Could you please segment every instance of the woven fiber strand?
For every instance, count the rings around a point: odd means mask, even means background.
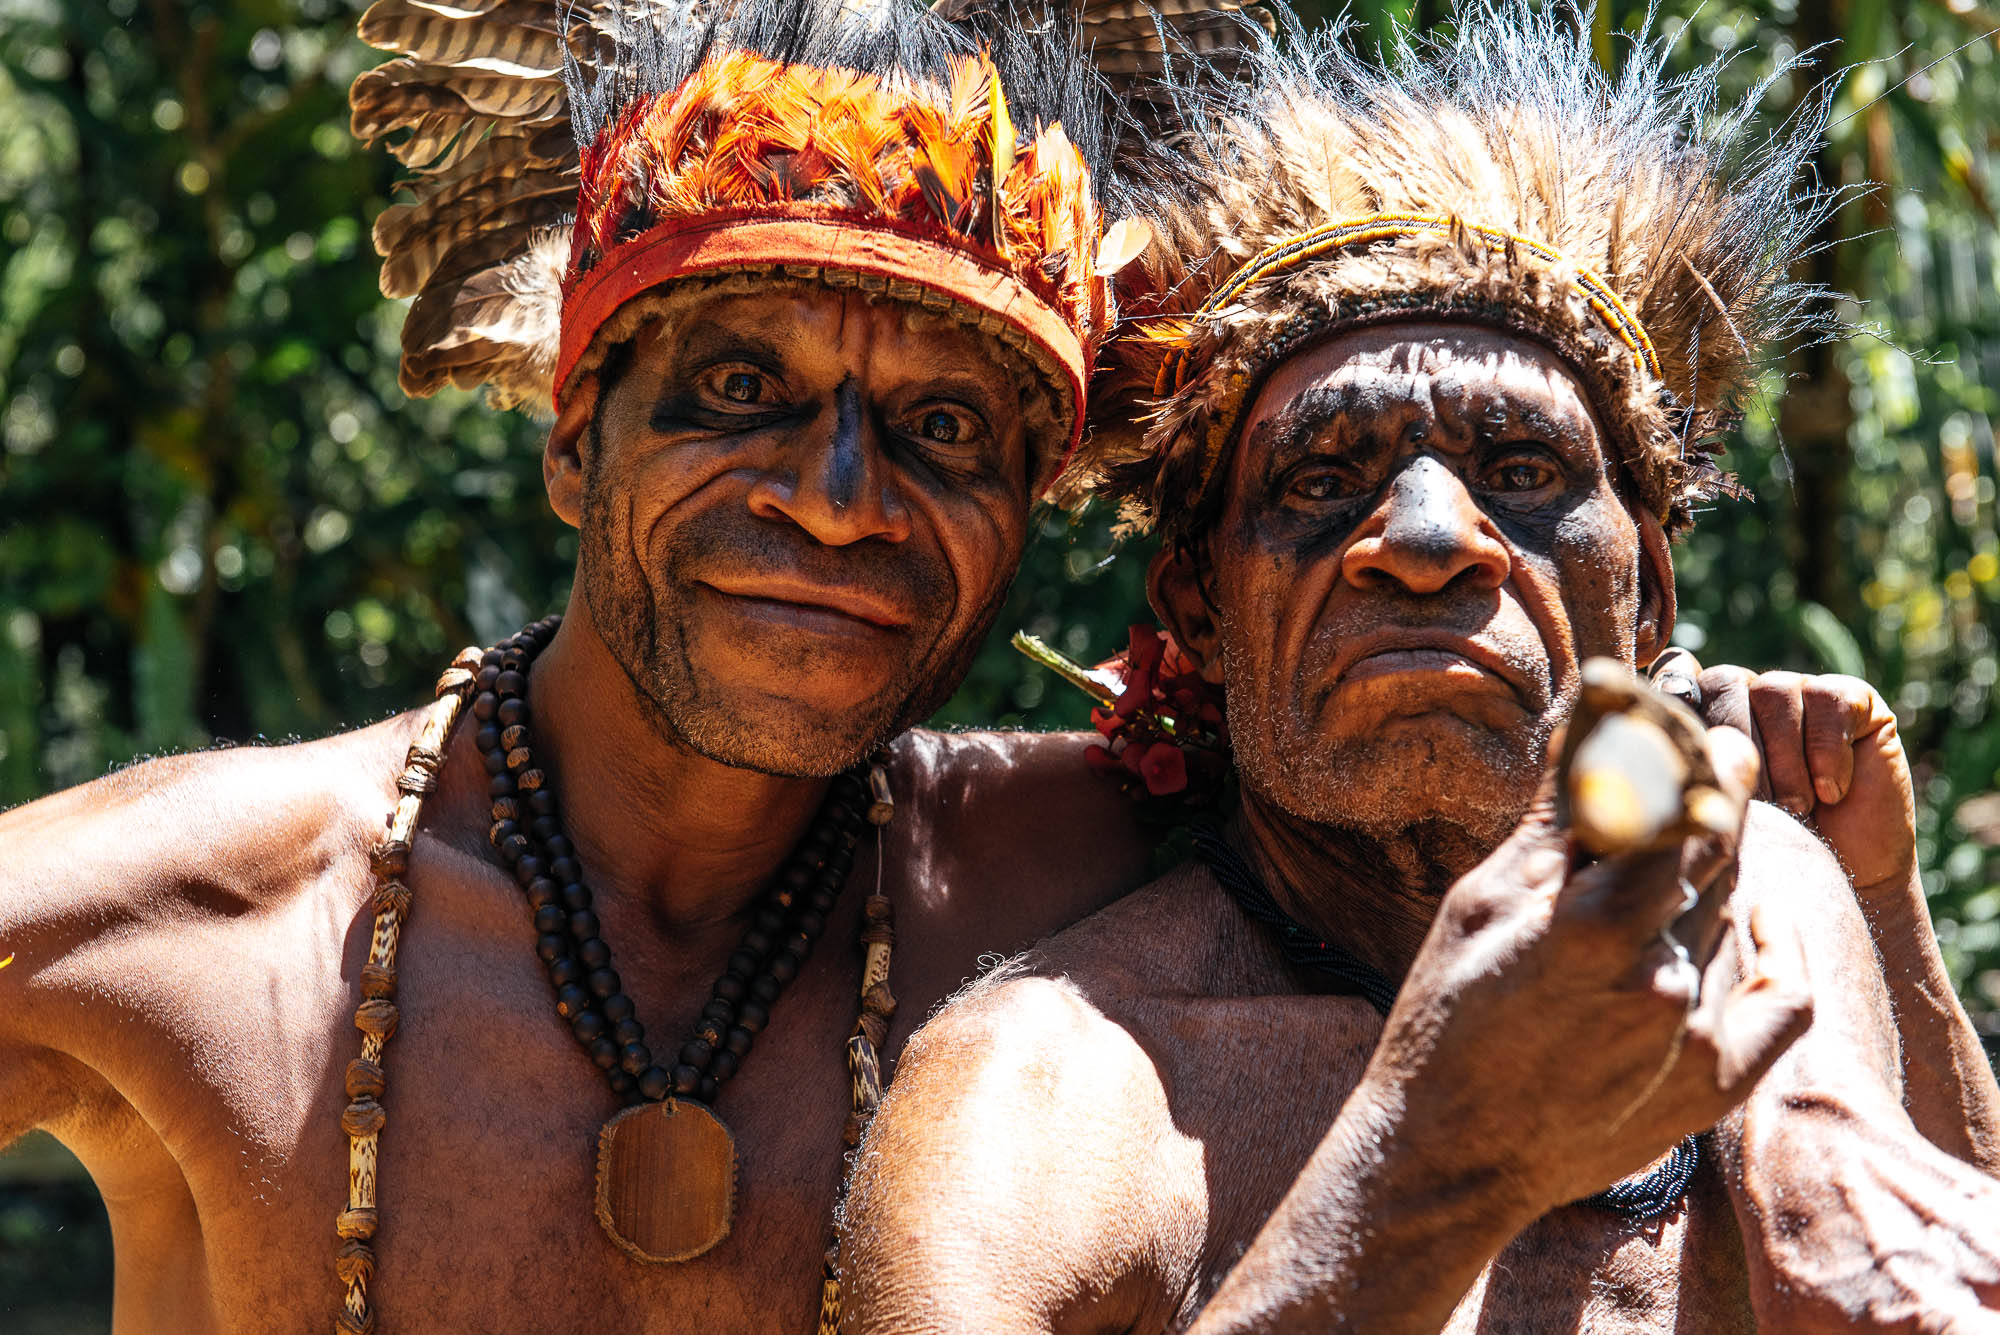
[[[344,1089],[350,1100],[340,1121],[350,1141],[348,1203],[336,1221],[336,1267],[343,1289],[343,1301],[335,1323],[336,1335],[362,1335],[376,1328],[367,1291],[377,1262],[371,1243],[380,1221],[377,1191],[379,1135],[387,1119],[379,1097],[385,1092],[384,1050],[398,1023],[395,967],[400,930],[410,905],[410,890],[402,879],[425,795],[434,788],[445,745],[471,691],[481,652],[477,647],[463,650],[438,680],[434,701],[407,756],[387,834],[371,859],[376,879],[375,916],[368,957],[362,971],[364,999],[357,1008],[354,1024],[362,1032],[361,1055],[348,1068]]]

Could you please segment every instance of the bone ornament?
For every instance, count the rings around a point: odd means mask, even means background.
[[[1608,857],[1665,850],[1692,836],[1727,834],[1734,827],[1733,810],[1709,760],[1703,722],[1683,704],[1652,689],[1621,661],[1595,657],[1583,663],[1581,691],[1558,762],[1556,813],[1559,825],[1572,831],[1580,845],[1593,856]]]

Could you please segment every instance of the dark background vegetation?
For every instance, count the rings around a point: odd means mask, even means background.
[[[575,539],[545,511],[535,425],[458,395],[411,403],[395,387],[399,307],[378,296],[368,229],[396,182],[386,154],[360,151],[346,133],[345,85],[376,57],[351,36],[360,5],[346,1],[0,0],[0,804],[18,803],[162,750],[323,734],[413,705],[457,646],[491,640],[563,602]],[[1818,173],[1827,184],[1881,183],[1837,213],[1808,276],[1859,298],[1844,311],[1873,332],[1794,356],[1745,425],[1731,460],[1758,499],[1720,504],[1681,551],[1682,640],[1708,660],[1865,674],[1894,704],[1919,773],[1920,851],[1940,939],[1971,1007],[1988,1023],[2000,1005],[2000,730],[1994,633],[2000,599],[1994,422],[2000,410],[2000,247],[1993,212],[2000,12],[1979,0],[1669,0],[1661,6],[1683,67],[1730,55],[1729,79],[1744,87],[1786,53],[1819,48],[1817,71],[1850,68]],[[1081,726],[1083,702],[1007,651],[1006,633],[1027,627],[1080,657],[1108,654],[1141,610],[1142,549],[1113,556],[1105,520],[1046,519],[997,633],[941,722]],[[57,1147],[39,1139],[0,1162],[0,1327],[28,1333],[106,1329],[109,1253],[101,1209]],[[1437,23],[1438,0],[1377,0],[1353,8],[1377,38],[1398,22]],[[1599,54],[1615,66],[1642,0],[1615,0],[1596,15]],[[1796,77],[1773,88],[1767,111],[1782,117],[1807,90]]]

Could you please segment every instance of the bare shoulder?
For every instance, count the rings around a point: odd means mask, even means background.
[[[1851,889],[1837,859],[1812,831],[1783,809],[1760,800],[1749,804],[1739,856],[1740,878],[1748,884],[1780,883],[1817,895],[1836,896],[1852,903]]]
[[[898,751],[918,767],[919,780],[938,812],[974,822],[998,839],[1034,838],[1073,853],[1109,842],[1148,842],[1130,800],[1088,767],[1083,754],[1096,735],[1066,732],[992,731],[940,732],[919,729],[898,740]]]
[[[896,742],[898,776],[909,791],[939,867],[960,869],[970,884],[981,884],[981,903],[1001,907],[1021,921],[986,924],[992,943],[1029,941],[1076,921],[1146,881],[1158,832],[1142,826],[1132,802],[1089,769],[1082,755],[1090,739],[1080,734],[982,731],[946,733],[918,729]]]
[[[1048,1099],[1101,1110],[1112,1091],[1100,1083],[1158,1080],[1144,1037],[1164,1010],[1178,1017],[1191,1003],[1282,990],[1272,953],[1253,937],[1239,911],[1203,868],[1187,863],[986,973],[912,1036],[898,1065],[898,1088],[911,1068],[944,1065],[960,1076],[1028,1084],[1046,1107]]]
[[[366,728],[307,743],[222,749],[151,760],[0,814],[0,954],[16,957],[1,981],[16,1004],[0,1012],[33,1015],[33,993],[59,985],[64,992],[114,986],[89,976],[92,968],[106,972],[133,958],[126,950],[168,931],[188,933],[190,950],[212,947],[202,924],[273,912],[340,863],[365,860],[384,823],[402,758],[421,718],[409,713]]]
[[[1897,1087],[1895,1020],[1883,969],[1858,901],[1837,859],[1808,828],[1776,806],[1754,801],[1747,814],[1732,905],[1740,951],[1748,950],[1747,921],[1751,911],[1763,912],[1773,929],[1797,932],[1815,1004],[1813,1029],[1778,1070],[1823,1083],[1839,1083],[1864,1072],[1881,1088]],[[1814,1060],[1819,1053],[1832,1060]]]
[[[1160,998],[1268,996],[1292,991],[1277,952],[1203,866],[1189,861],[1053,937],[996,972],[1000,980],[1017,973],[1067,977],[1105,996],[1137,1002]]]
[[[1739,850],[1737,887],[1731,899],[1741,920],[1760,904],[1798,926],[1810,959],[1829,964],[1859,964],[1871,975],[1879,975],[1879,967],[1858,900],[1837,858],[1808,827],[1780,808],[1758,800],[1749,806]]]
[[[1202,867],[1186,864],[995,969],[946,1007],[911,1039],[857,1165],[847,1224],[862,1329],[1069,1330],[1174,1329],[1209,1269],[1222,1268],[1214,1239],[1247,1237],[1287,1187],[1372,1049],[1375,1021],[1356,1022],[1347,998],[1298,996],[1273,948]],[[1289,1118],[1244,1123],[1240,1058],[1269,1073],[1274,1105],[1293,1110]],[[1211,1200],[1210,1181],[1231,1181],[1228,1201]]]
[[[1175,1127],[1166,1076],[1124,1018],[1124,994],[1149,982],[1070,940],[1073,929],[973,986],[917,1032],[904,1049],[897,1075],[861,1149],[843,1221],[843,1294],[864,1329],[898,1332],[943,1329],[1041,1332],[1162,1327],[1200,1251],[1205,1221],[1201,1143]]]

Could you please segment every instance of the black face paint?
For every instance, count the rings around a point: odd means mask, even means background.
[[[1459,504],[1466,487],[1446,465],[1431,455],[1416,455],[1396,472],[1389,486],[1388,512],[1383,533],[1383,545],[1406,551],[1432,562],[1448,561],[1465,545],[1465,521]]]
[[[863,411],[860,389],[851,375],[841,381],[835,391],[835,422],[830,456],[824,474],[827,497],[836,508],[845,508],[856,500],[866,472],[862,433]]]
[[[738,412],[717,410],[704,404],[696,393],[675,391],[666,395],[654,406],[647,424],[655,434],[668,435],[700,434],[707,435],[731,435],[795,423],[810,415],[799,408],[776,408],[763,412]]]

